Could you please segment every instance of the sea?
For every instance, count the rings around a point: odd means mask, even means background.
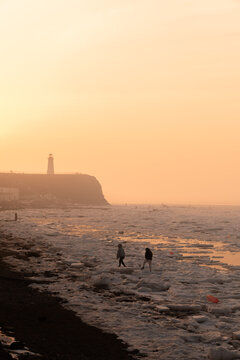
[[[142,205],[80,206],[76,205],[62,209],[18,209],[18,220],[14,222],[15,210],[0,211],[0,231],[11,236],[14,241],[6,240],[6,247],[11,247],[18,254],[28,254],[27,261],[21,256],[12,255],[5,258],[6,262],[15,269],[34,273],[32,286],[42,291],[47,291],[61,298],[65,307],[72,310],[87,323],[117,335],[119,339],[127,343],[129,351],[136,350],[136,358],[157,359],[216,359],[216,350],[221,355],[224,351],[234,354],[240,350],[240,293],[239,288],[240,266],[240,206]],[[146,263],[145,269],[141,269],[146,248],[150,248],[153,253],[152,273]],[[119,242],[126,252],[125,262],[126,267],[119,267],[116,256]]]

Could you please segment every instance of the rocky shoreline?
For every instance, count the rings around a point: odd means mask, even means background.
[[[64,308],[61,303],[61,299],[54,297],[47,293],[41,292],[29,286],[32,282],[29,278],[34,274],[13,271],[4,261],[4,257],[18,253],[6,248],[6,236],[0,233],[0,328],[1,334],[0,339],[0,360],[6,360],[13,359],[12,355],[21,360],[35,360],[37,359],[52,360],[133,360],[133,354],[128,353],[126,344],[117,339],[116,335],[103,332],[97,328],[84,323],[71,311]],[[11,343],[7,344],[2,341],[3,336],[11,339]],[[8,240],[13,243],[13,238]]]

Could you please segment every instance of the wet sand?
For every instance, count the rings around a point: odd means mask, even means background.
[[[40,293],[39,291],[28,286],[32,282],[27,278],[33,274],[13,272],[4,262],[3,258],[8,255],[12,255],[11,251],[1,248],[1,239],[4,235],[0,234],[0,326],[3,333],[15,338],[15,341],[20,342],[32,352],[35,354],[40,354],[42,357],[35,355],[21,355],[20,359],[36,360],[40,358],[48,360],[129,360],[133,359],[132,355],[126,350],[126,345],[121,342],[114,334],[108,334],[103,332],[97,328],[85,324],[73,312],[63,308],[61,304],[61,300],[46,293]],[[13,359],[8,353],[4,345],[0,343],[0,360]]]

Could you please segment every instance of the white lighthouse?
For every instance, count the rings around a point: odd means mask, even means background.
[[[48,161],[47,175],[48,174],[54,174],[54,159],[52,154],[49,154]]]

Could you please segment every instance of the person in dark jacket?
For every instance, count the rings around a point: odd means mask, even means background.
[[[152,269],[151,267],[153,254],[152,255],[152,251],[148,248],[146,248],[145,251],[145,257],[142,268],[140,269],[144,269],[146,263],[150,264],[149,265],[150,273]]]
[[[125,267],[126,266],[124,262],[123,261],[124,257],[125,259],[125,252],[122,246],[122,244],[118,244],[117,259],[119,259],[119,268],[122,264]]]

